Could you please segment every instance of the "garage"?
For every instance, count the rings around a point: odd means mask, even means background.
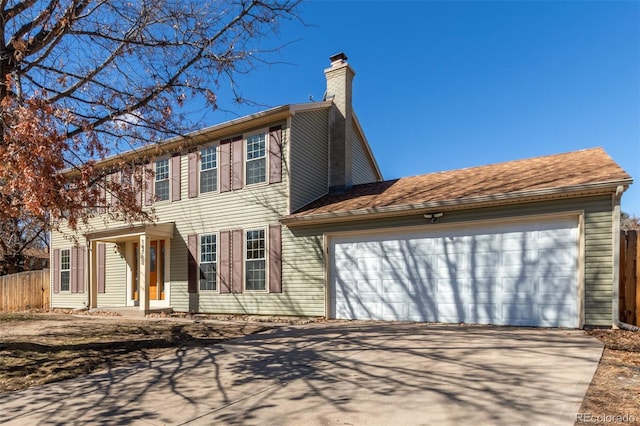
[[[400,231],[383,231],[367,233],[331,235],[329,239],[330,273],[330,311],[332,317],[340,319],[425,321],[439,322],[576,328],[580,326],[579,279],[579,235],[577,217],[549,220],[529,220],[525,222],[453,225],[446,226],[437,224]]]

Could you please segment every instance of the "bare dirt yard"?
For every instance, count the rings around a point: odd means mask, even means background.
[[[225,321],[210,321],[210,317],[201,319],[168,317],[127,318],[110,315],[73,315],[66,313],[28,313],[0,314],[0,393],[14,391],[37,385],[76,377],[97,370],[146,361],[183,347],[209,345],[274,328],[278,323],[251,321],[252,318],[229,318]],[[592,330],[586,332],[605,343],[605,349],[599,366],[581,407],[583,421],[578,420],[575,424],[640,424],[640,333],[621,330]],[[305,320],[289,319],[288,323],[309,322]]]
[[[0,393],[24,389],[30,386],[53,382],[79,376],[96,370],[116,367],[149,360],[183,347],[209,345],[266,330],[274,326],[263,323],[247,321],[204,321],[182,318],[127,318],[111,315],[80,315],[41,313],[0,314]]]
[[[634,332],[622,330],[589,330],[587,333],[602,341],[606,346],[598,368],[581,406],[580,412],[586,416],[575,424],[603,425],[620,424],[629,424],[640,425],[640,332]]]

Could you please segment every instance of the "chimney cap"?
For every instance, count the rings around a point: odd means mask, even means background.
[[[348,59],[345,53],[341,52],[338,53],[331,56],[330,57],[331,65],[334,66],[339,64],[346,63],[347,59]]]

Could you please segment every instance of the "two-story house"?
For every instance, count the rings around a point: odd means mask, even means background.
[[[60,231],[51,234],[51,305],[55,308],[100,308],[136,306],[143,312],[161,308],[196,313],[316,316],[352,319],[380,319],[575,327],[610,324],[616,308],[619,199],[632,179],[600,148],[465,169],[384,181],[351,103],[353,72],[344,54],[337,54],[325,71],[327,90],[325,101],[282,106],[200,130],[184,138],[175,138],[161,143],[162,153],[145,166],[151,170],[142,195],[145,208],[154,208],[156,222],[134,225],[107,223],[98,216],[77,232],[78,244],[71,243]],[[135,155],[148,156],[156,146]]]

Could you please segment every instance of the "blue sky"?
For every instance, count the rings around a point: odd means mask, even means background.
[[[290,42],[271,59],[282,63],[261,66],[239,81],[242,95],[267,106],[322,100],[325,84],[323,71],[329,64],[328,56],[343,50],[355,72],[353,104],[385,179],[493,163],[601,146],[637,181],[623,196],[622,210],[640,216],[640,2],[547,1],[447,2],[416,1],[404,2],[368,1],[314,1],[304,4],[299,12],[306,25],[293,21],[285,23],[277,39],[266,41],[270,45]],[[209,125],[265,108],[236,108],[233,114],[218,112],[205,117]]]

